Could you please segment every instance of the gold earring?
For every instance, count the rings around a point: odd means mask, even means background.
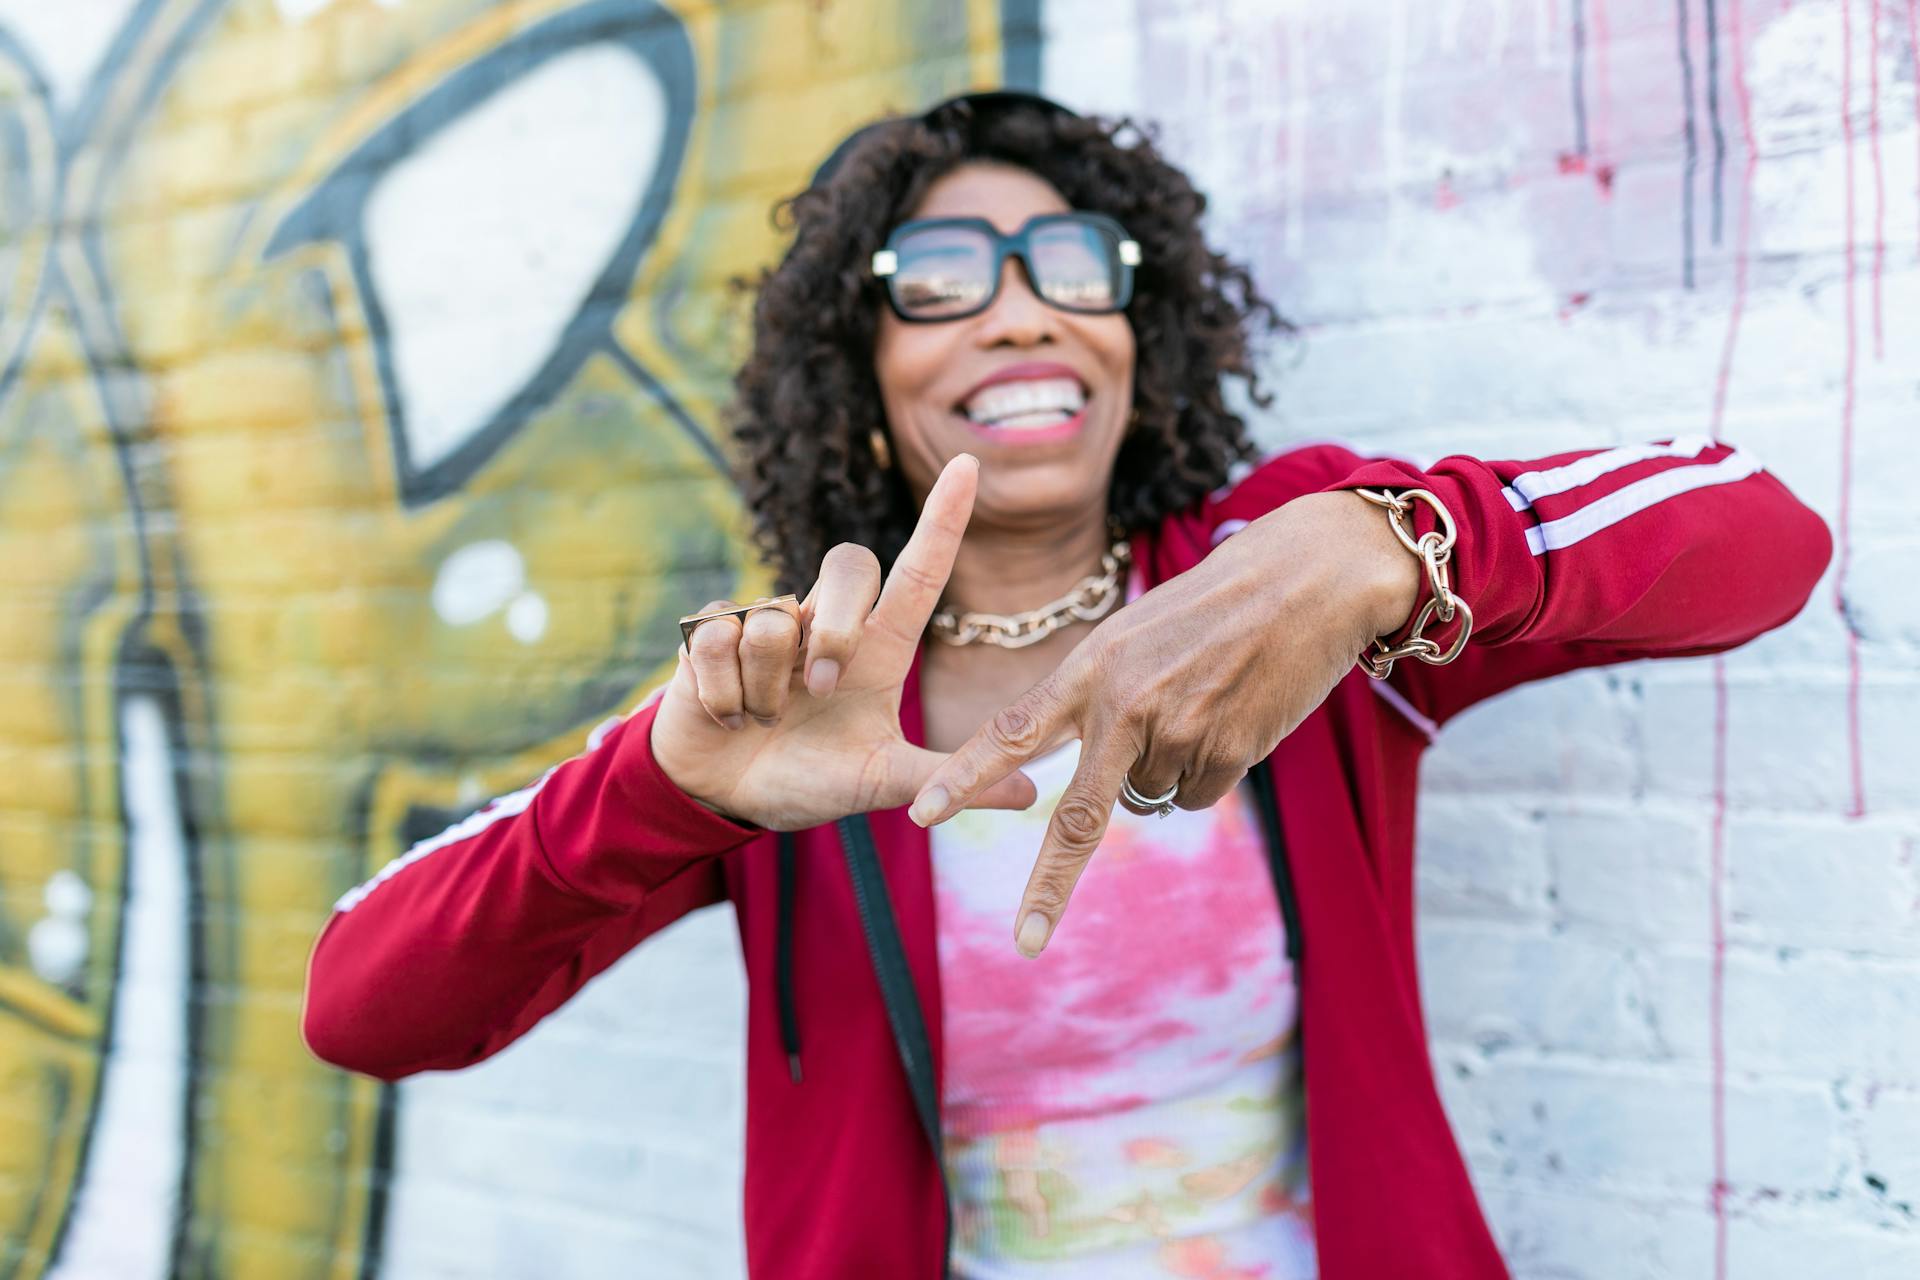
[[[870,431],[869,441],[871,450],[880,469],[884,471],[892,469],[892,461],[890,447],[886,435],[877,427]]]

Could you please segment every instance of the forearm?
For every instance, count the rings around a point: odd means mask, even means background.
[[[303,1030],[312,1051],[328,1062],[384,1078],[467,1065],[510,1043],[648,933],[719,895],[718,856],[752,834],[710,814],[667,784],[645,750],[650,706],[613,730],[595,749],[556,768],[533,787],[503,798],[399,858],[371,880],[342,897],[316,944],[309,966]]]

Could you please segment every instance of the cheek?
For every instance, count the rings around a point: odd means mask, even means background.
[[[936,326],[910,325],[887,313],[882,317],[876,339],[874,359],[876,377],[889,427],[894,430],[911,429],[913,413],[920,405],[944,364],[944,355]]]
[[[1096,353],[1103,367],[1116,382],[1130,392],[1136,358],[1136,342],[1131,324],[1122,316],[1104,317],[1089,335],[1089,343]]]

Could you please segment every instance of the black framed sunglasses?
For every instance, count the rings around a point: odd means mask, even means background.
[[[901,319],[913,322],[935,322],[966,318],[988,309],[998,296],[1006,257],[1018,257],[1037,296],[1057,309],[1084,314],[1107,314],[1122,311],[1131,299],[1135,267],[1142,261],[1141,248],[1115,220],[1096,213],[1078,211],[1034,216],[1012,234],[1003,234],[985,218],[965,217],[913,220],[898,225],[872,259],[873,274],[885,282],[889,304]]]

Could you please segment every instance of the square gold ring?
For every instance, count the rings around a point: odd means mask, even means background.
[[[797,613],[799,601],[796,595],[789,594],[771,598],[761,598],[748,604],[680,617],[679,622],[684,650],[690,654],[690,643],[693,632],[703,622],[722,617],[735,617],[744,619],[746,615],[756,610],[766,608],[784,608],[791,605]]]

